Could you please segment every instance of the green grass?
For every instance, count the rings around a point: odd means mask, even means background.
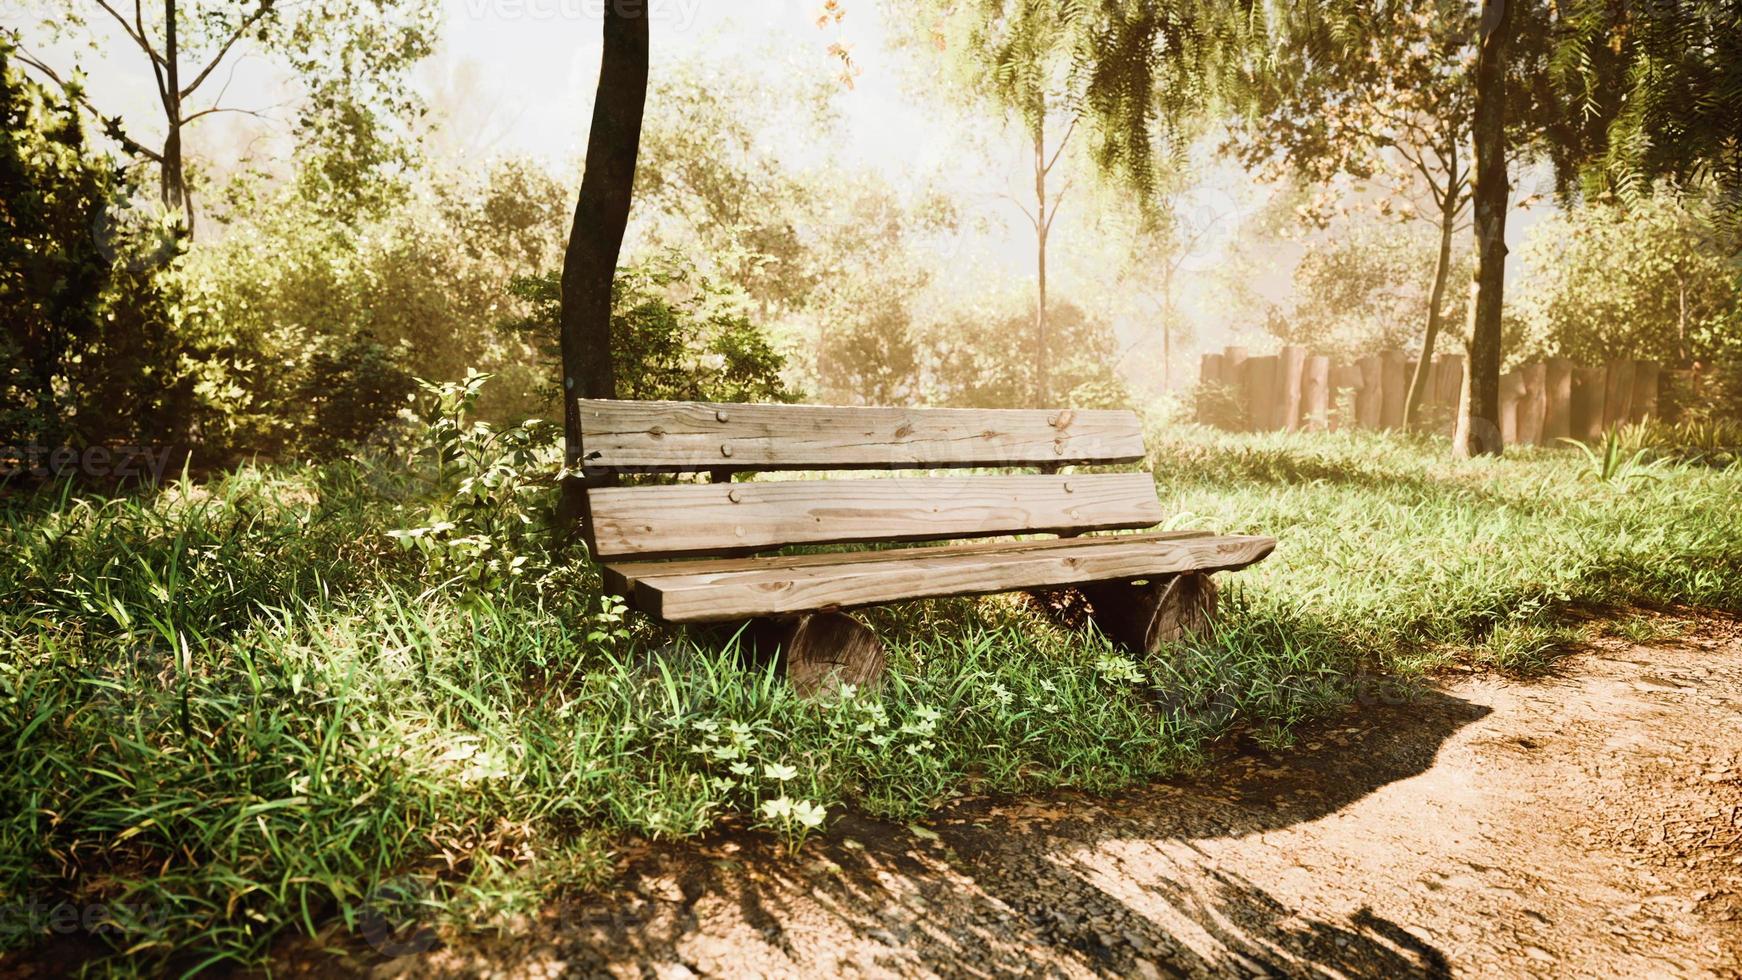
[[[866,614],[892,647],[891,681],[881,693],[808,704],[732,651],[615,611],[585,562],[541,559],[549,577],[467,596],[461,576],[431,569],[385,534],[426,519],[423,484],[387,464],[253,470],[127,499],[82,498],[65,489],[9,498],[0,517],[0,546],[13,557],[0,572],[0,910],[0,948],[24,949],[44,936],[14,910],[33,902],[110,908],[112,967],[147,971],[257,962],[275,938],[383,906],[479,929],[509,921],[559,891],[608,881],[611,847],[627,836],[684,839],[723,825],[756,825],[800,845],[818,808],[914,819],[960,792],[1030,792],[1065,785],[1101,792],[1194,766],[1208,741],[1239,725],[1282,747],[1298,722],[1343,703],[1375,675],[1406,678],[1457,657],[1503,670],[1536,670],[1576,640],[1570,610],[1684,605],[1742,608],[1742,470],[1668,461],[1649,479],[1603,480],[1575,450],[1522,450],[1500,460],[1448,461],[1443,444],[1362,435],[1226,437],[1192,429],[1154,435],[1157,489],[1177,525],[1273,534],[1281,541],[1272,559],[1226,579],[1224,627],[1215,640],[1139,664],[1092,636],[1060,630],[1016,597],[907,603]],[[534,527],[517,547],[534,549],[545,536]]]

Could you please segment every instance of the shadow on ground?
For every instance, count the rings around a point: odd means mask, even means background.
[[[516,962],[518,972],[768,975],[879,973],[1189,976],[1450,976],[1452,963],[1420,934],[1363,908],[1341,921],[1316,920],[1274,896],[1266,886],[1223,868],[1201,846],[1221,838],[1260,835],[1329,815],[1389,784],[1426,771],[1443,742],[1489,709],[1428,690],[1407,703],[1354,704],[1339,718],[1302,729],[1301,745],[1276,756],[1245,740],[1226,745],[1202,774],[1110,797],[1058,793],[1042,798],[968,800],[947,808],[921,829],[849,816],[790,859],[765,835],[729,832],[692,845],[650,846],[627,856],[618,890],[559,903],[523,938],[509,938],[385,962],[378,956],[344,961],[353,968],[383,967],[394,975],[470,974]],[[339,965],[328,953],[307,952],[284,963],[328,970]]]

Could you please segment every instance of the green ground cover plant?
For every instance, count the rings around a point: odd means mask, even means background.
[[[1535,670],[1579,639],[1578,614],[1607,609],[1623,635],[1647,635],[1631,611],[1676,605],[1742,610],[1742,468],[1728,458],[1657,448],[1650,480],[1591,479],[1589,458],[1572,448],[1510,450],[1505,458],[1451,462],[1442,442],[1363,433],[1243,436],[1173,425],[1151,433],[1157,489],[1176,525],[1276,535],[1274,557],[1225,581],[1223,626],[1213,638],[1150,660],[1122,654],[1096,635],[1063,628],[1019,595],[905,603],[865,613],[891,646],[891,675],[883,690],[801,702],[768,667],[744,662],[728,637],[660,628],[605,595],[584,553],[555,548],[548,481],[525,478],[540,449],[537,429],[479,430],[467,421],[464,385],[433,391],[427,422],[434,459],[355,458],[313,466],[249,467],[116,497],[61,484],[7,493],[0,514],[0,836],[0,950],[43,943],[49,931],[16,910],[35,904],[103,905],[108,966],[150,972],[258,962],[276,938],[338,919],[355,928],[387,902],[411,918],[485,928],[531,910],[554,893],[608,882],[611,849],[628,838],[687,839],[721,827],[759,827],[796,849],[846,810],[912,820],[959,794],[1033,792],[1066,785],[1101,792],[1197,766],[1208,743],[1242,727],[1279,746],[1299,722],[1460,659],[1504,670]]]

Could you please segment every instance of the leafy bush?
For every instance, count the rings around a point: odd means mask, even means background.
[[[668,252],[658,258],[619,269],[614,285],[611,330],[617,397],[632,400],[674,399],[737,402],[796,401],[799,395],[789,389],[781,376],[787,359],[748,318],[742,293],[701,276],[683,256]],[[560,273],[551,272],[514,279],[512,292],[531,306],[530,315],[501,324],[504,331],[543,352],[545,377],[553,379],[547,397],[556,402],[554,379],[560,376]]]
[[[13,65],[11,46],[0,36],[0,214],[0,315],[8,331],[0,344],[0,446],[186,443],[194,393],[183,364],[195,356],[177,332],[178,309],[174,277],[164,268],[182,249],[176,228],[136,215],[127,204],[135,189],[125,169],[88,145],[84,124],[74,103],[25,78]]]

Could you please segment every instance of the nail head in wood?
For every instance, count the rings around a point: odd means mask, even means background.
[[[728,443],[723,443],[720,447],[721,454],[725,457],[731,457],[733,454],[732,446]]]
[[[722,408],[723,409],[716,409],[715,414],[716,420],[723,423],[728,421],[728,414],[726,410]]]
[[[739,503],[742,498],[741,491],[734,489],[729,491],[727,495],[729,500],[733,503]]]

